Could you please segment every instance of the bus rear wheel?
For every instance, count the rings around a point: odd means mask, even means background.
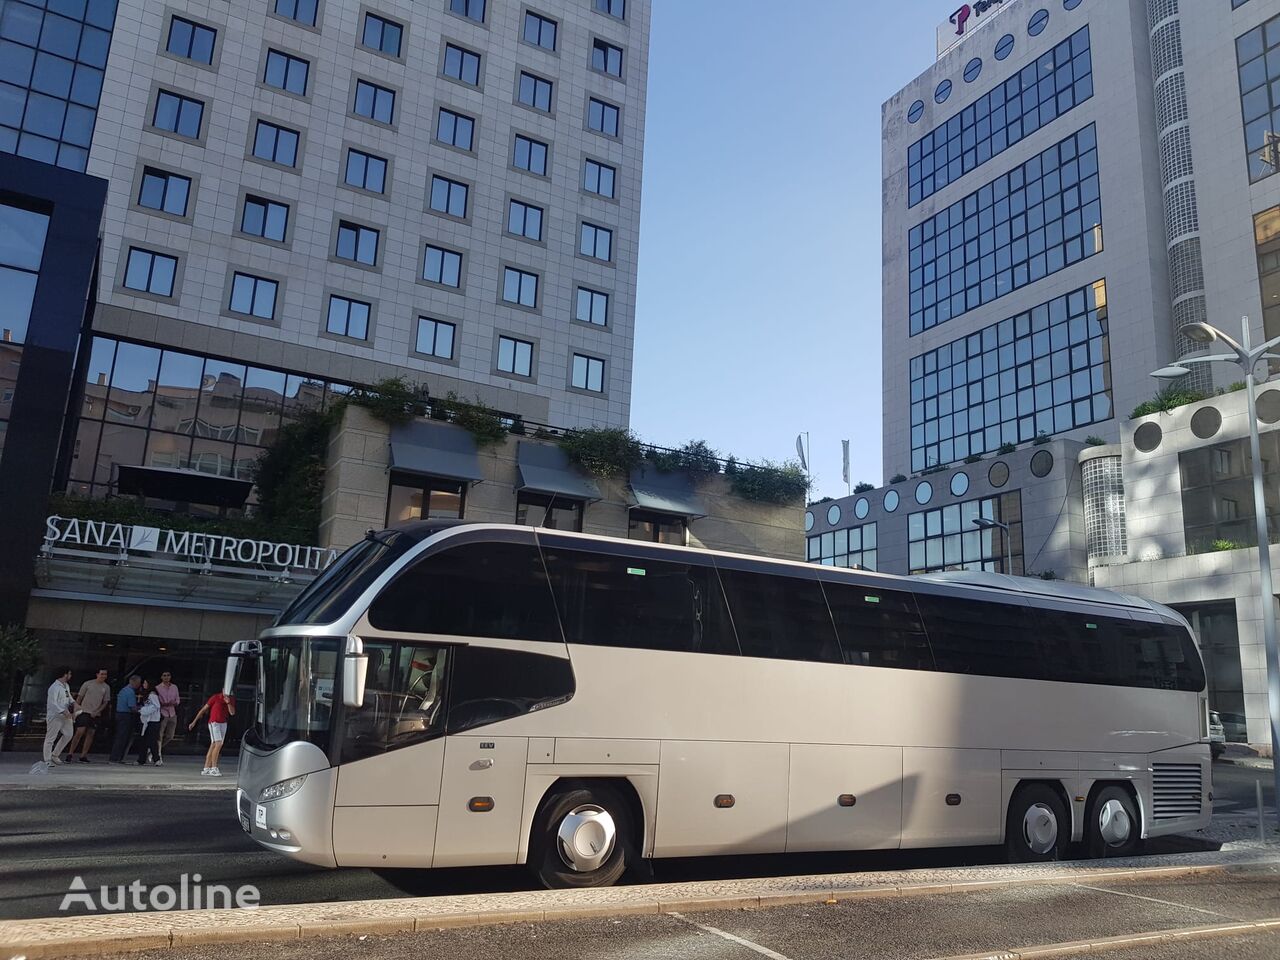
[[[1006,824],[1006,851],[1011,862],[1042,862],[1062,859],[1069,841],[1071,829],[1065,806],[1057,792],[1046,784],[1034,783],[1018,788],[1010,802]]]
[[[1087,816],[1085,841],[1088,855],[1095,858],[1132,856],[1137,852],[1141,845],[1141,832],[1139,815],[1132,797],[1127,790],[1118,786],[1106,786],[1098,791],[1091,802]]]
[[[543,885],[550,889],[612,886],[623,876],[634,857],[631,820],[627,806],[614,790],[604,787],[575,787],[560,791],[548,798],[535,826],[535,843],[531,849],[530,866]]]

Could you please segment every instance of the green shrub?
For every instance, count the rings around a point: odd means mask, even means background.
[[[524,430],[522,421],[506,421],[494,410],[478,399],[472,400],[459,398],[455,391],[450,391],[444,401],[436,401],[435,408],[447,411],[447,418],[452,422],[468,430],[474,437],[479,448],[501,442],[509,432],[514,432],[515,425],[519,423],[520,433]]]
[[[1051,436],[1044,432],[1041,432],[1037,434],[1033,440],[1033,445],[1043,445],[1049,443],[1051,440]]]
[[[1170,385],[1160,390],[1152,399],[1143,402],[1133,409],[1128,418],[1132,419],[1156,413],[1168,412],[1181,406],[1203,400],[1208,397],[1200,391]]]
[[[567,432],[558,439],[559,444],[570,460],[594,477],[625,476],[644,461],[644,448],[640,440],[630,430],[623,428],[586,428]]]
[[[1248,544],[1230,539],[1220,538],[1212,541],[1209,546],[1211,552],[1221,552],[1240,549],[1244,549],[1249,546]]]
[[[853,494],[860,494],[876,489],[873,484],[865,482],[858,482],[853,488]]]
[[[701,440],[693,440],[674,450],[649,448],[646,453],[646,457],[660,472],[673,472],[680,471],[688,474],[696,481],[720,472],[721,466],[718,453]]]
[[[420,411],[421,403],[418,388],[402,377],[383,379],[368,388],[356,387],[346,396],[346,402],[363,407],[378,419],[393,425],[407,423]]]
[[[799,503],[809,490],[809,478],[798,463],[792,461],[780,464],[765,460],[760,462],[736,465],[736,470],[729,478],[732,491],[742,498],[765,503],[782,504]]]
[[[1106,441],[1102,438],[1096,435],[1089,435],[1084,441],[1086,445],[1093,446],[1097,446],[1106,445]]]
[[[907,476],[901,473],[897,473],[890,478],[890,483],[893,484],[904,482],[908,479]]]
[[[971,454],[963,460],[967,464],[975,464],[983,461],[983,456],[979,454]]]
[[[998,449],[998,453],[1002,455],[1007,455],[1016,451],[1016,444],[1009,442],[1002,443]]]

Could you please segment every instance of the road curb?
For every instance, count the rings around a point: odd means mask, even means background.
[[[1145,933],[1041,945],[951,956],[941,960],[1039,960],[1128,949],[1137,947],[1222,937],[1257,932],[1280,934],[1280,918],[1258,921],[1247,921],[1153,931]]]
[[[1224,856],[1220,861],[1111,868],[1082,863],[1078,865],[1046,864],[988,868],[982,872],[1011,875],[942,883],[920,875],[938,871],[903,871],[905,882],[868,882],[860,886],[859,875],[813,876],[747,881],[716,881],[588,890],[564,890],[262,907],[252,910],[148,912],[0,922],[0,960],[93,956],[187,945],[286,940],[326,936],[373,935],[616,916],[751,910],[798,904],[824,904],[885,897],[906,898],[954,894],[1026,886],[1215,874],[1239,867],[1280,864],[1280,856],[1248,854]],[[1005,952],[973,957],[1061,956],[1065,954]],[[736,895],[730,891],[735,885],[749,888]],[[1065,945],[1045,945],[1042,949],[1066,949]],[[1280,920],[1265,922],[1280,929]]]

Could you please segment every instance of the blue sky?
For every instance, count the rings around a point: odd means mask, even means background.
[[[933,62],[936,25],[950,15],[951,0],[818,0],[794,5],[760,0],[653,0],[632,415],[632,427],[646,440],[671,447],[694,438],[741,459],[794,459],[796,433],[810,431],[815,497],[844,495],[839,441],[851,439],[851,481],[881,482],[880,270],[880,104]]]

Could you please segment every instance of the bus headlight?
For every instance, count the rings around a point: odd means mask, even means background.
[[[260,794],[259,802],[267,802],[282,799],[290,796],[297,792],[306,780],[306,774],[294,778],[276,783],[263,788]]]

